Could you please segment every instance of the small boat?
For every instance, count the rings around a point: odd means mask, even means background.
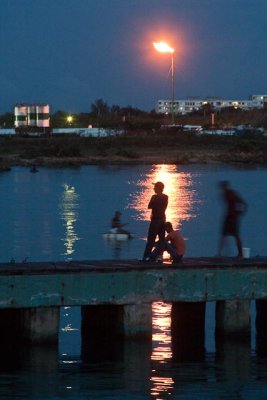
[[[125,241],[131,239],[133,237],[132,234],[124,233],[115,233],[109,232],[102,235],[105,240]]]
[[[33,166],[30,168],[30,172],[32,173],[36,173],[39,172],[37,168],[35,167],[37,166]]]

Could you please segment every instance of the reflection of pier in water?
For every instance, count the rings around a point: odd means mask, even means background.
[[[229,358],[233,348],[226,338],[231,337],[246,338],[244,347],[248,352],[250,333],[250,300],[256,300],[256,321],[257,335],[256,350],[261,352],[266,342],[267,332],[266,328],[267,258],[257,257],[247,260],[201,258],[184,260],[183,264],[178,266],[152,264],[143,264],[135,260],[79,261],[63,262],[0,264],[0,323],[1,340],[6,334],[6,340],[18,342],[25,339],[34,343],[58,343],[58,320],[60,308],[70,306],[82,306],[82,362],[98,362],[101,357],[105,360],[124,360],[126,352],[133,357],[136,364],[138,355],[130,341],[121,339],[148,339],[139,354],[140,358],[149,356],[152,368],[150,372],[150,392],[156,398],[164,397],[175,385],[173,378],[164,366],[171,363],[192,362],[202,361],[205,357],[204,337],[205,331],[205,310],[206,302],[216,302],[215,320],[216,354],[220,363],[221,354],[218,349],[229,348]],[[148,356],[150,345],[152,336],[152,351]],[[170,315],[170,306],[160,302],[172,303]],[[224,374],[228,373],[226,362]],[[245,367],[241,373],[247,374]],[[223,339],[224,347],[219,345]]]
[[[0,265],[0,308],[8,313],[24,313],[29,323],[31,314],[38,316],[43,313],[49,315],[50,310],[52,320],[49,326],[51,336],[57,336],[56,327],[56,316],[58,307],[81,306],[88,311],[88,326],[93,330],[107,328],[110,334],[135,338],[151,338],[152,313],[151,304],[160,301],[172,303],[171,332],[179,330],[179,325],[188,328],[198,326],[204,330],[203,319],[205,315],[205,302],[216,301],[216,330],[218,334],[243,333],[247,334],[250,330],[249,304],[251,300],[257,300],[257,325],[263,333],[266,329],[264,319],[266,313],[265,302],[267,291],[267,257],[256,257],[246,260],[207,258],[184,259],[183,263],[176,266],[168,264],[142,263],[135,260],[108,260],[4,264]],[[162,307],[156,311],[166,326],[165,332],[158,330],[154,337],[168,345],[168,336],[164,336],[169,330],[169,320]],[[40,328],[39,324],[30,328],[34,330]],[[157,326],[157,318],[155,313],[154,325]],[[107,326],[102,325],[102,319]]]

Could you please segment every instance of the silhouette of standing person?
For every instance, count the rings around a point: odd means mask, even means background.
[[[243,258],[242,244],[239,232],[240,218],[247,210],[247,204],[241,197],[237,192],[230,188],[230,183],[227,181],[222,181],[219,185],[223,192],[223,196],[226,207],[226,212],[223,223],[222,228],[221,237],[219,242],[218,255],[220,256],[223,248],[225,244],[226,236],[233,236],[236,242],[238,253],[237,257]]]
[[[148,209],[151,209],[151,219],[148,232],[147,241],[143,257],[143,261],[149,261],[154,259],[152,255],[152,250],[155,245],[156,238],[158,235],[159,243],[159,251],[163,250],[164,246],[165,232],[165,227],[166,217],[165,213],[168,203],[168,196],[163,193],[164,188],[164,184],[161,182],[156,182],[154,185],[154,190],[155,194],[151,198],[148,205]]]

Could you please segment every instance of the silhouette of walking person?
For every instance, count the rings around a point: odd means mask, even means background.
[[[219,185],[223,193],[223,197],[226,207],[226,211],[222,227],[221,235],[218,248],[218,255],[220,256],[222,251],[225,244],[226,236],[233,236],[235,240],[238,252],[237,256],[240,258],[243,258],[242,243],[239,232],[240,218],[247,210],[247,204],[237,192],[230,187],[230,183],[227,181],[220,181]]]

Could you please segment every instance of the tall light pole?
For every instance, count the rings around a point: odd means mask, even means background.
[[[163,42],[153,42],[153,45],[156,50],[163,53],[170,53],[171,55],[171,109],[172,123],[174,126],[174,54],[175,50],[168,45],[167,43]]]

